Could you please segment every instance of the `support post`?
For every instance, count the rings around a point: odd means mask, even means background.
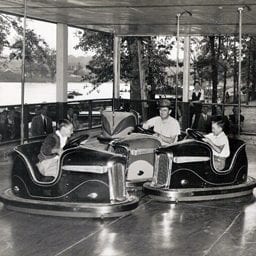
[[[239,9],[238,7],[239,17],[239,58],[238,75],[238,118],[237,116],[238,124],[238,137],[240,134],[240,128],[241,122],[240,118],[241,106],[241,73],[242,49],[242,13],[244,9],[245,8],[241,7]]]
[[[143,66],[142,61],[141,44],[141,42],[139,38],[137,42],[138,58],[139,74],[140,88],[142,104],[142,120],[145,120],[147,118],[146,115],[146,104],[145,100],[146,100],[145,81],[145,75]]]
[[[113,58],[114,66],[114,71],[113,88],[113,111],[115,106],[114,105],[115,99],[119,99],[120,95],[120,37],[115,35],[114,36],[114,49],[113,54],[114,54]]]
[[[179,76],[179,57],[180,41],[180,19],[181,13],[178,13],[176,17],[177,17],[177,39],[176,37],[177,44],[177,48],[176,65],[176,78],[175,95],[175,117],[177,120],[178,114],[178,92]]]
[[[27,0],[24,0],[24,8],[23,27],[23,31],[22,50],[22,61],[21,80],[21,123],[20,127],[21,131],[21,144],[24,144],[24,104],[25,86],[25,57],[26,51],[25,53],[26,43],[26,27],[27,9]],[[27,126],[27,123],[26,124]]]
[[[183,95],[182,99],[183,103],[182,108],[182,128],[184,129],[188,128],[189,124],[189,114],[190,116],[189,109],[189,95],[190,75],[190,36],[185,36],[184,39],[184,62],[183,81]]]
[[[64,114],[64,105],[67,101],[67,83],[68,51],[68,28],[67,24],[63,24],[59,23],[57,25],[57,41],[56,72],[56,92],[57,112],[57,116],[59,119],[63,119],[65,115]]]
[[[189,100],[189,90],[190,72],[190,36],[185,36],[184,39],[184,63],[183,80],[183,102],[188,102]]]

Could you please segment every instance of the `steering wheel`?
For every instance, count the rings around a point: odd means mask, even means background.
[[[152,128],[148,129],[144,129],[141,125],[136,125],[138,126],[135,126],[134,132],[136,133],[140,133],[144,134],[153,135],[154,133],[153,129]]]
[[[82,141],[86,140],[87,138],[88,140],[89,135],[87,134],[83,135],[81,135],[69,140],[66,145],[65,145],[63,149],[66,150],[66,149],[76,147],[80,145]]]
[[[196,130],[188,128],[186,131],[187,135],[191,137],[196,140],[203,140],[201,139],[205,138],[203,134],[200,132]]]

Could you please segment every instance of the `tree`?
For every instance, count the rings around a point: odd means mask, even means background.
[[[7,15],[1,14],[0,15],[0,55],[2,52],[4,47],[8,47],[9,45],[8,39],[8,35],[10,32],[11,24],[11,20],[9,19]]]
[[[145,74],[145,81],[151,85],[154,92],[157,87],[164,85],[164,80],[166,76],[166,73],[163,68],[174,63],[167,58],[170,53],[170,50],[173,46],[173,40],[167,37],[163,38],[153,37],[123,37],[121,41],[121,59],[120,78],[125,81],[129,81],[131,86],[131,99],[140,99],[140,90],[138,58],[138,44],[140,44],[142,59],[142,64]],[[113,35],[107,33],[85,30],[82,32],[78,32],[79,42],[76,47],[86,52],[93,52],[94,54],[92,59],[87,67],[90,70],[89,75],[83,77],[84,80],[88,80],[95,84],[106,82],[113,79]]]
[[[39,36],[32,29],[26,28],[25,49],[25,68],[26,74],[30,74],[30,77],[41,75],[50,76],[52,80],[56,72],[56,51],[49,48],[48,44]],[[9,48],[12,50],[9,56],[10,60],[15,59],[20,60],[22,59],[23,37],[23,29],[20,18],[10,17],[8,16],[9,23],[17,34],[15,40],[12,44],[9,44]]]

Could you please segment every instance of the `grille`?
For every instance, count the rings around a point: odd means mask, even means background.
[[[166,185],[167,183],[168,176],[169,164],[169,159],[167,155],[168,154],[160,154],[159,157],[158,163],[158,167],[155,168],[158,168],[157,177],[157,185]]]
[[[112,168],[111,173],[112,173],[111,177],[112,183],[111,185],[112,189],[112,194],[111,199],[115,201],[122,201],[126,200],[126,196],[125,181],[125,167],[123,164],[119,163],[115,163]]]

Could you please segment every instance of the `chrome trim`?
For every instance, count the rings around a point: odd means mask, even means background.
[[[39,181],[36,177],[34,173],[34,171],[30,163],[25,155],[17,149],[14,149],[15,152],[18,153],[19,157],[20,155],[21,157],[25,162],[32,177],[32,180],[39,184],[44,185],[48,185],[53,183],[57,180],[59,173],[58,174],[53,180],[49,182],[50,181],[44,182],[46,181]],[[59,168],[60,161],[58,161],[58,166]]]
[[[114,196],[113,181],[113,173],[112,173],[113,171],[112,166],[108,168],[108,175],[109,183],[109,187],[110,201],[114,200]]]
[[[210,159],[210,157],[204,156],[180,156],[176,157],[173,157],[173,162],[176,163],[185,163],[200,162],[209,161]]]
[[[114,203],[118,202],[117,195],[117,191],[114,190],[114,188],[116,188],[115,184],[116,180],[114,176],[115,172],[115,166],[117,165],[121,165],[122,167],[122,182],[122,190],[123,194],[122,195],[125,199],[127,196],[125,182],[125,171],[126,167],[124,164],[117,162],[119,163],[113,162],[109,162],[108,172],[109,184],[110,199],[111,203],[116,204]]]
[[[132,149],[130,150],[130,154],[136,156],[146,154],[154,153],[155,149],[156,148],[142,148],[140,149]]]
[[[172,164],[173,162],[173,152],[169,152],[168,151],[167,156],[169,160],[168,167],[168,173],[167,180],[165,186],[167,188],[170,186],[171,180]]]
[[[159,163],[160,154],[155,154],[154,161],[154,168],[153,175],[151,183],[152,186],[156,186],[157,184],[157,179],[159,168],[158,169]]]
[[[100,174],[107,173],[108,171],[108,167],[106,166],[100,166],[84,165],[64,165],[63,167],[62,165],[62,170],[76,172],[80,172],[95,173]]]

